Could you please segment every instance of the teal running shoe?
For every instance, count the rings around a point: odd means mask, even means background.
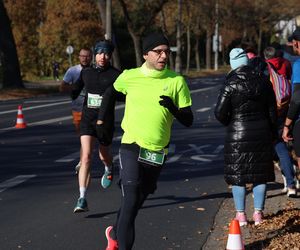
[[[105,171],[105,172],[102,177],[101,180],[101,184],[103,188],[108,188],[112,183],[113,178],[113,174],[112,171]]]
[[[74,209],[74,213],[83,212],[88,211],[88,206],[87,202],[85,198],[79,198],[76,205]]]

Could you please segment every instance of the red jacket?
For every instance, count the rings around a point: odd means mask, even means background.
[[[278,73],[285,76],[289,79],[291,79],[292,72],[292,68],[290,63],[287,59],[279,57],[275,57],[277,58],[273,58],[265,61],[269,63],[270,63],[277,69]]]

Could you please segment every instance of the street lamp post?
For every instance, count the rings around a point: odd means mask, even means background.
[[[215,34],[213,40],[214,46],[213,46],[215,55],[214,58],[214,70],[218,70],[218,62],[219,46],[219,29],[218,25],[219,27],[218,20],[218,0],[216,2],[215,12],[216,10],[216,19],[215,30]]]
[[[112,5],[111,0],[106,0],[106,31],[105,38],[111,40],[112,36],[112,26],[111,9]]]
[[[68,58],[70,67],[72,66],[72,57],[71,56],[74,51],[74,49],[70,44],[68,47],[67,45],[66,52],[68,54]]]

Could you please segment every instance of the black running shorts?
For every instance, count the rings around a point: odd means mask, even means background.
[[[82,115],[80,126],[80,135],[89,135],[97,138],[100,144],[107,146],[111,144],[112,142],[113,135],[114,131],[114,127],[110,127],[105,129],[106,133],[106,140],[104,141],[97,137],[96,126],[97,119],[97,115],[98,113],[93,110],[88,110],[90,111],[83,112]]]

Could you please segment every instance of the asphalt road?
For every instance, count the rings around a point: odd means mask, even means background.
[[[100,184],[100,178],[103,172],[103,166],[95,154],[92,169],[92,179],[87,198],[90,210],[86,213],[74,214],[73,208],[78,197],[78,186],[74,168],[78,161],[80,145],[72,124],[70,112],[70,101],[67,95],[56,95],[47,97],[0,102],[0,249],[6,250],[23,249],[46,250],[79,250],[90,249],[105,250],[106,242],[104,232],[106,227],[114,223],[120,200],[120,191],[117,185],[118,173],[116,173],[113,185],[105,191]],[[224,130],[214,119],[213,111],[218,92],[224,76],[217,76],[190,80],[189,85],[193,98],[194,123],[191,128],[186,128],[175,121],[173,129],[169,158],[159,180],[157,191],[145,203],[136,220],[136,239],[133,250],[142,250],[201,249],[208,236],[216,214],[224,198],[228,197],[226,186],[223,180],[223,140]],[[117,128],[113,145],[113,151],[116,167],[118,167],[118,150],[121,134],[120,123],[125,105],[118,104],[116,110],[116,122]],[[23,105],[23,113],[28,126],[24,129],[15,129],[17,110],[19,104]]]

